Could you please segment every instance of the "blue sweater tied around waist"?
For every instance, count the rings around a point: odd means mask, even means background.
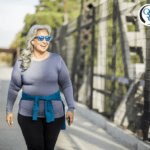
[[[62,100],[61,99],[60,90],[57,90],[59,91],[55,93],[48,96],[34,96],[27,94],[23,92],[22,91],[22,96],[21,100],[35,100],[34,106],[33,109],[33,119],[31,120],[37,120],[37,115],[39,108],[39,99],[45,100],[45,112],[46,122],[49,123],[53,121],[55,121],[54,116],[53,110],[53,106],[51,100],[57,100],[61,101],[63,105],[64,119],[63,126],[62,124],[61,130],[65,130],[66,129],[65,116],[65,106]]]

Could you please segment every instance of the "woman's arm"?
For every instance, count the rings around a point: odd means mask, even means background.
[[[58,76],[58,82],[61,87],[65,97],[65,99],[67,103],[68,107],[68,111],[74,112],[75,107],[73,95],[73,89],[69,74],[67,67],[64,61],[60,55],[60,65],[59,63],[60,67],[58,68],[60,68]]]
[[[20,90],[22,86],[21,75],[21,70],[20,66],[21,62],[18,57],[17,61],[16,61],[14,66],[13,69],[11,76],[11,78],[8,91],[7,99],[6,110],[6,114],[12,113],[13,106],[15,102],[18,95],[18,93]]]

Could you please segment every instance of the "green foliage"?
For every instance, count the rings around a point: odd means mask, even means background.
[[[99,31],[98,33],[98,25],[100,24],[96,24],[95,27],[95,43],[94,44],[95,48],[94,61],[94,66],[97,66],[97,58],[98,44],[98,39],[99,41],[98,35]]]
[[[40,4],[36,6],[36,13],[34,14],[27,14],[24,20],[25,25],[23,29],[17,35],[15,39],[11,45],[10,44],[10,48],[15,48],[20,47],[20,49],[25,48],[25,42],[26,36],[29,30],[34,24],[49,25],[51,28],[52,32],[60,26],[63,25],[64,19],[64,0],[58,0],[54,1],[48,0],[40,0]],[[80,15],[81,4],[79,2],[72,0],[67,0],[68,2],[68,22],[76,18]]]
[[[132,64],[141,63],[140,58],[140,56],[138,55],[131,55],[131,58]]]
[[[13,48],[15,49],[19,47],[20,48],[25,48],[25,43],[24,45],[25,37],[21,37],[21,34],[23,33],[19,32],[16,37],[16,38],[12,43],[10,46],[10,49],[14,49]]]
[[[130,32],[135,32],[135,25],[127,25],[127,31]]]
[[[35,7],[37,8],[36,12],[46,12],[44,13],[51,12],[56,12],[60,13],[64,15],[64,0],[58,0],[54,1],[48,0],[40,0],[40,5]],[[67,0],[68,2],[68,21],[70,21],[75,18],[77,18],[80,14],[81,5],[80,2],[78,2],[74,0]]]
[[[142,6],[146,4],[147,4],[147,0],[140,0],[140,5]]]

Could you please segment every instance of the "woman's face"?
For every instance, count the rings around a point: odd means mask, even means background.
[[[31,42],[33,41],[34,42],[30,44],[34,45],[34,51],[45,52],[48,48],[50,42],[47,42],[45,39],[45,37],[43,41],[38,41],[38,38],[34,38]],[[39,36],[48,36],[48,32],[44,29],[40,29],[42,30],[38,30],[36,37]]]

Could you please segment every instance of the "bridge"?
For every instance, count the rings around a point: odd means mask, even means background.
[[[17,49],[8,49],[0,48],[0,53],[3,53],[1,52],[6,53],[11,53],[12,55],[12,61],[11,66],[15,66],[14,65],[16,61],[20,55],[20,49],[19,48]]]

